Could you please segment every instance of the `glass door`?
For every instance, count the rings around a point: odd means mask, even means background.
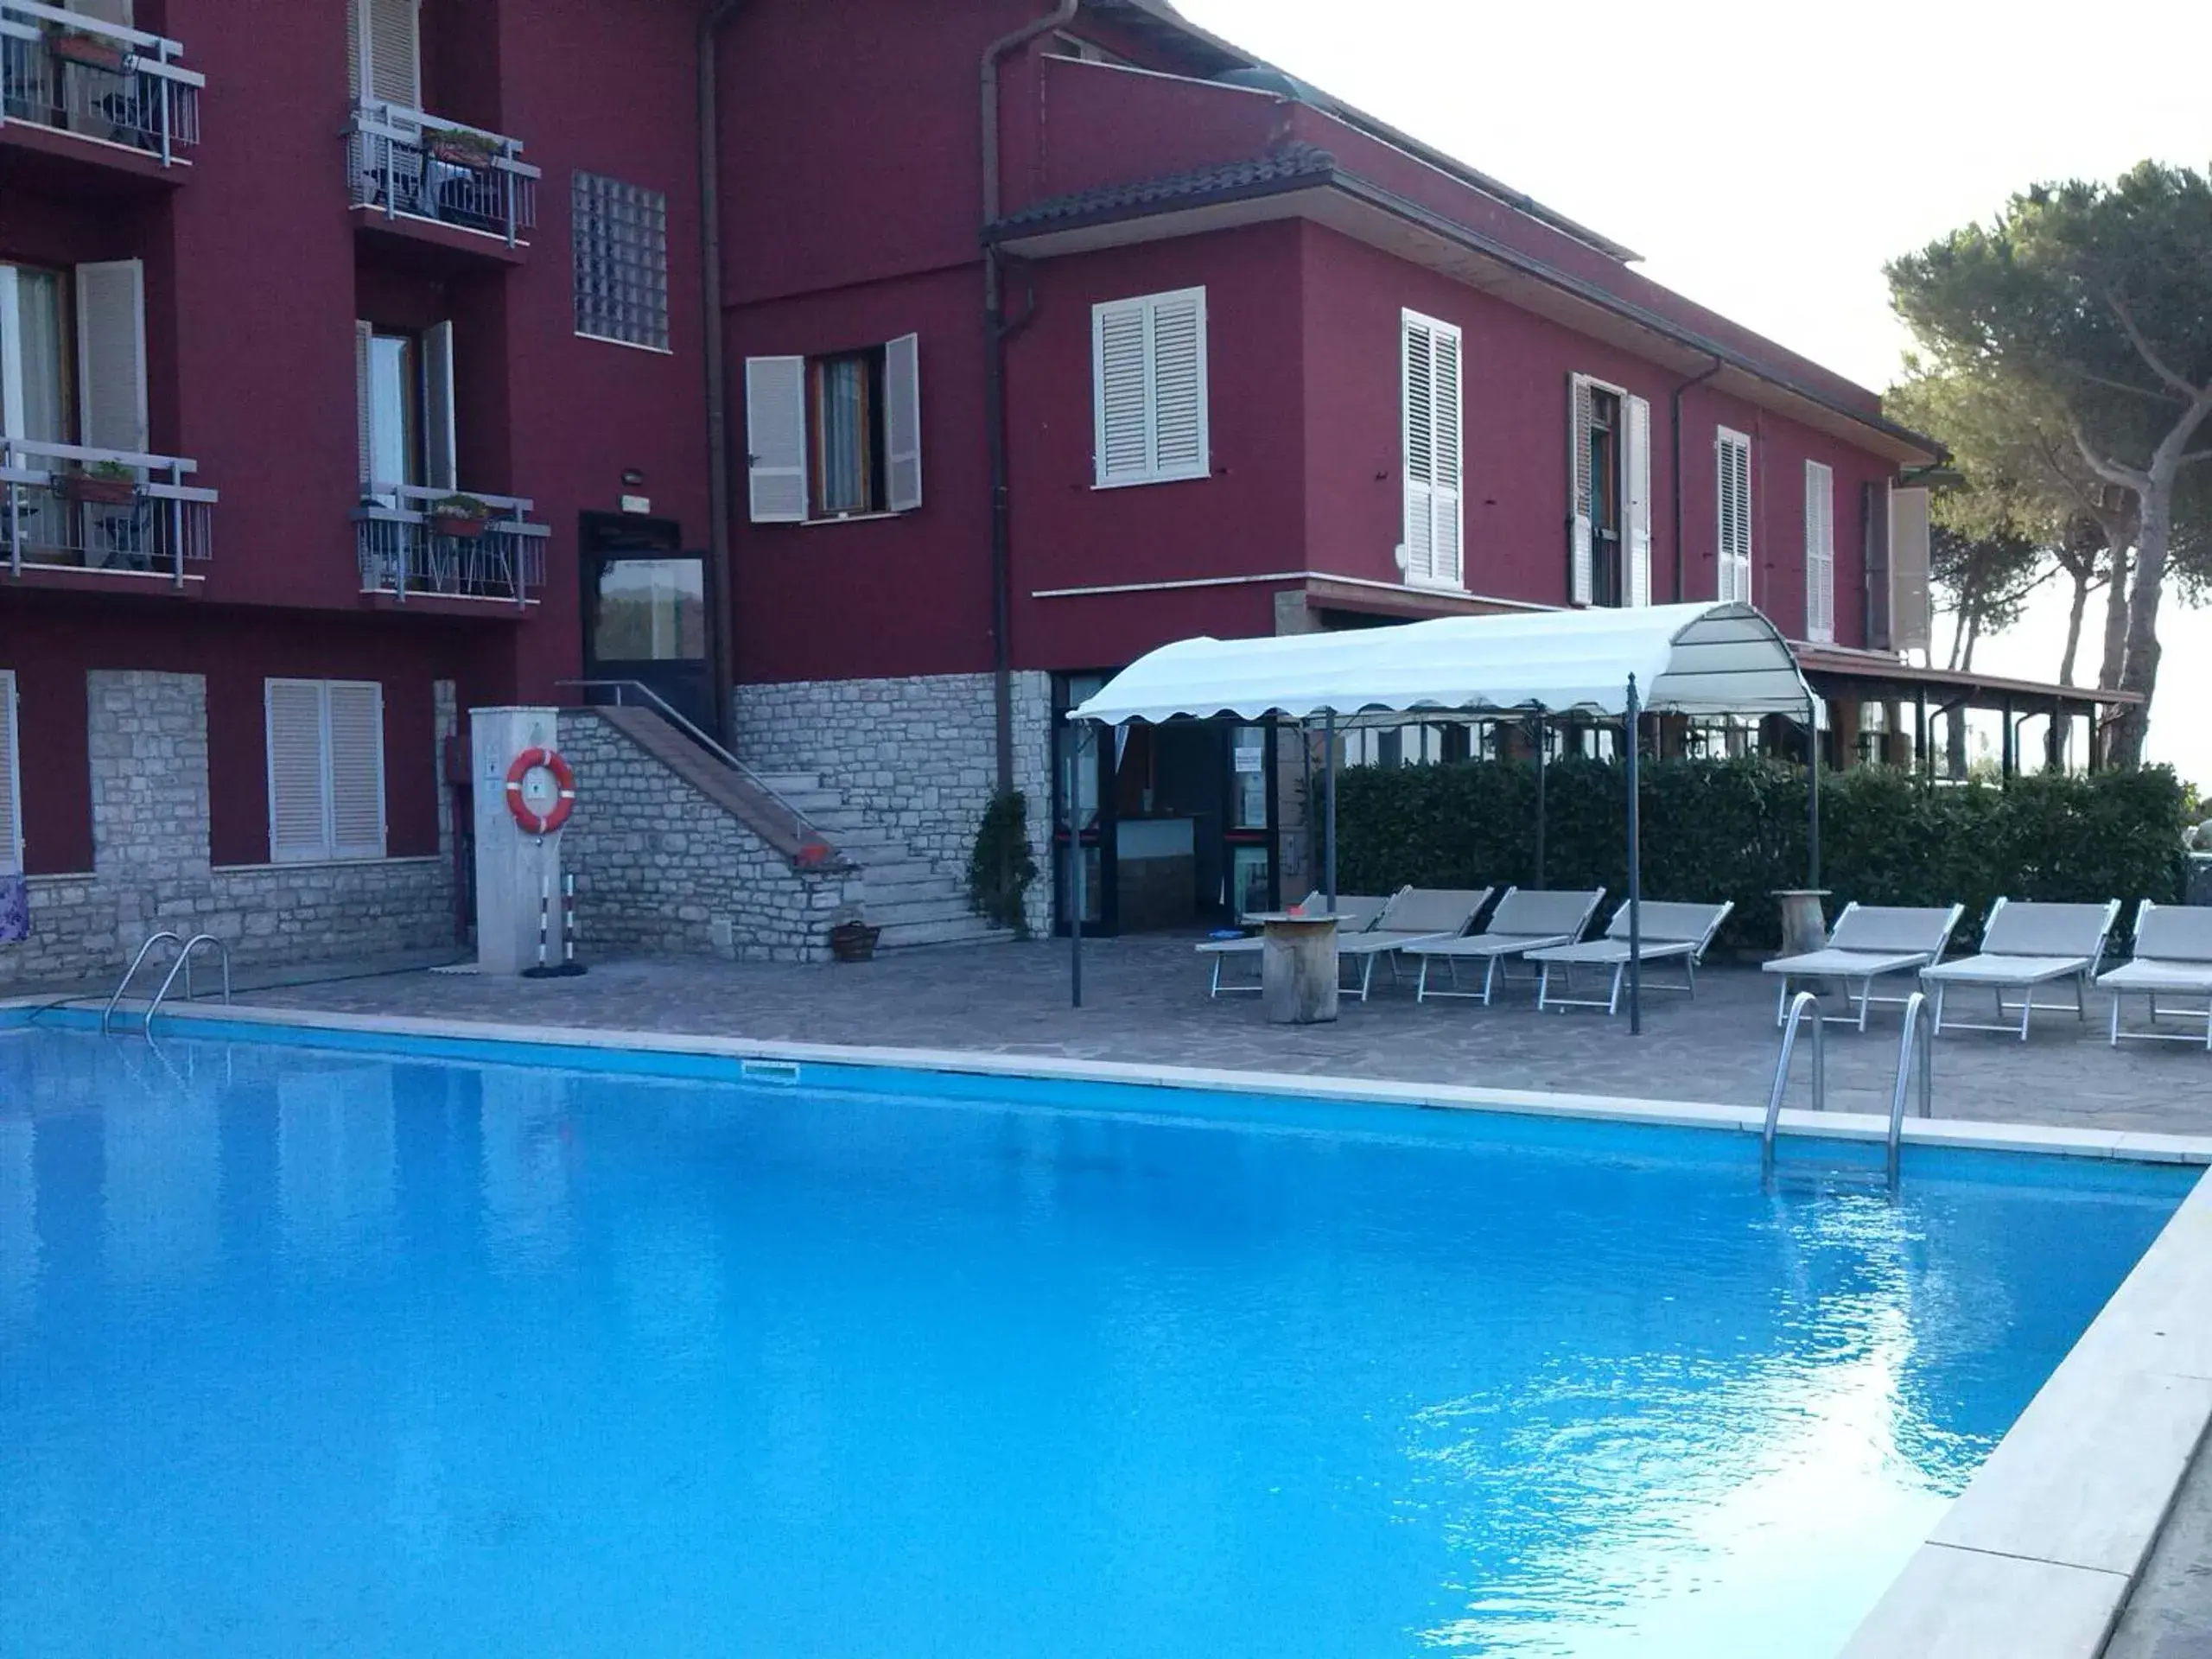
[[[643,684],[702,729],[712,733],[717,726],[709,661],[709,600],[704,554],[677,550],[678,527],[665,521],[617,518],[587,514],[582,538],[586,678],[632,680]]]
[[[1280,909],[1274,815],[1274,731],[1268,726],[1237,725],[1229,728],[1228,809],[1224,819],[1228,869],[1227,909],[1231,917]]]
[[[1069,866],[1075,860],[1084,931],[1104,934],[1117,931],[1116,838],[1117,818],[1111,785],[1121,734],[1090,723],[1071,724],[1065,712],[1093,695],[1105,683],[1103,675],[1055,676],[1054,723],[1053,879],[1055,931],[1064,935],[1068,930]]]

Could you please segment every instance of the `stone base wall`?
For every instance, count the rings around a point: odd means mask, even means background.
[[[828,933],[842,908],[861,900],[861,876],[800,875],[783,855],[644,750],[589,711],[563,711],[559,718],[559,746],[580,777],[589,779],[561,837],[563,868],[576,875],[579,951],[713,956],[743,961],[813,962],[829,959]]]
[[[33,876],[29,880],[31,937],[21,944],[0,945],[0,982],[24,983],[118,976],[144,938],[161,930],[213,935],[230,946],[235,964],[276,964],[432,948],[452,942],[454,906],[449,835],[442,815],[441,855],[378,861],[218,868],[211,866],[205,683],[199,676],[99,670],[86,677],[95,868],[90,874]],[[437,740],[452,729],[452,689],[440,685]]]
[[[978,828],[994,791],[996,772],[994,676],[976,674],[739,685],[733,700],[737,755],[761,772],[817,773],[880,826],[899,834],[918,855],[930,858],[944,873],[964,879]],[[1015,785],[1027,798],[1030,840],[1040,873],[1027,898],[1031,927],[1040,931],[1051,926],[1049,822],[1052,798],[1050,676],[1025,671],[1013,677],[1013,714]]]

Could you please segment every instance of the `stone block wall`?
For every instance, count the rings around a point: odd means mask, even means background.
[[[803,874],[733,816],[589,710],[565,710],[559,715],[559,746],[583,785],[561,842],[562,867],[576,877],[580,950],[710,956],[743,961],[811,962],[829,959],[828,934],[842,907],[861,899],[859,874]]]
[[[741,685],[734,690],[735,753],[748,764],[766,773],[816,772],[876,824],[899,834],[917,854],[963,880],[978,829],[995,788],[996,764],[993,676],[976,674]],[[1031,848],[1041,874],[1027,898],[1031,927],[1040,931],[1051,926],[1049,822],[1052,799],[1052,721],[1050,676],[1024,671],[1013,677],[1015,783],[1027,798]]]

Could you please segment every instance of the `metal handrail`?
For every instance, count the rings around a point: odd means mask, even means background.
[[[103,1011],[99,1030],[104,1036],[109,1033],[112,1017],[118,1006],[140,967],[156,945],[165,940],[179,944],[181,950],[184,948],[182,938],[174,931],[162,930],[149,937],[142,944]]]
[[[1781,1042],[1776,1071],[1762,1132],[1762,1176],[1772,1175],[1779,1115],[1786,1091],[1796,1037],[1802,1024],[1809,1014],[1812,1036],[1812,1109],[1824,1112],[1826,1097],[1825,1053],[1825,1021],[1821,1018],[1819,999],[1814,992],[1802,991],[1791,1000]]]
[[[835,846],[830,836],[805,814],[748,766],[642,682],[625,679],[572,679],[556,682],[560,687],[614,691],[617,706],[622,706],[626,692],[639,692],[655,710],[742,778],[747,785],[790,817],[796,839],[803,850],[810,846],[820,846],[825,857],[835,855]]]
[[[1896,1078],[1886,1136],[1886,1179],[1892,1192],[1898,1185],[1901,1170],[1901,1146],[1910,1071],[1916,1052],[1919,1061],[1917,1075],[1920,1117],[1933,1118],[1933,1020],[1928,997],[1916,990],[1906,1000]]]
[[[154,1018],[181,971],[185,975],[187,1002],[194,999],[190,965],[194,950],[203,944],[214,946],[222,964],[223,1002],[228,1007],[232,999],[231,956],[226,944],[213,934],[200,933],[188,941],[149,1006],[142,1027],[150,1038]]]

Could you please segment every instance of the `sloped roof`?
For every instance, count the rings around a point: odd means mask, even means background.
[[[1294,186],[1302,181],[1325,183],[1336,175],[1338,164],[1333,154],[1311,144],[1296,142],[1262,156],[1216,165],[1166,177],[1117,184],[1039,201],[1002,219],[995,229],[999,234],[1097,216],[1120,217],[1132,211],[1178,203],[1215,200],[1245,191]]]

